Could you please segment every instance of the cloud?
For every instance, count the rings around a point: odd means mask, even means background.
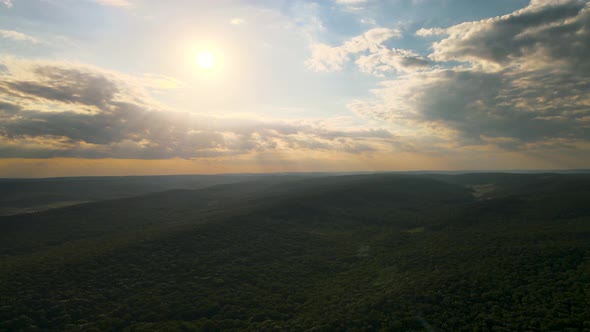
[[[371,18],[362,18],[361,20],[360,18],[360,23],[364,24],[369,25],[375,26],[377,23],[375,19]]]
[[[8,91],[14,95],[25,96],[39,100],[43,100],[55,101],[68,104],[79,104],[83,105],[94,106],[98,109],[103,110],[108,108],[113,100],[115,94],[119,92],[117,84],[101,74],[97,74],[84,70],[55,67],[39,67],[34,70],[39,81],[13,81],[5,82],[4,86]]]
[[[0,154],[7,158],[39,158],[62,157],[150,159],[222,157],[273,151],[336,151],[354,153],[373,151],[385,145],[391,146],[396,137],[386,130],[336,130],[319,124],[260,121],[233,118],[215,118],[194,113],[166,110],[148,96],[151,79],[136,78],[83,65],[52,62],[37,62],[5,58],[1,61],[9,73],[0,76]]]
[[[373,91],[375,98],[371,100],[361,100],[350,103],[349,107],[358,114],[387,121],[425,135],[439,138],[460,146],[495,145],[505,149],[532,149],[558,146],[575,150],[581,143],[590,141],[590,66],[587,60],[590,55],[590,3],[583,1],[534,1],[527,7],[510,14],[474,22],[466,22],[443,29],[419,30],[419,35],[439,35],[442,39],[433,44],[433,52],[429,57],[432,61],[452,63],[446,67],[435,66],[419,72],[409,72],[396,78],[385,80]],[[368,71],[375,65],[370,63]]]
[[[108,6],[121,7],[126,7],[131,5],[129,4],[131,4],[129,0],[91,0],[100,4]]]
[[[355,62],[361,71],[373,74],[377,76],[384,76],[384,73],[389,72],[406,72],[418,70],[426,68],[430,65],[430,61],[409,50],[397,49],[382,49],[377,52],[359,57]]]
[[[163,75],[153,74],[144,74],[141,79],[141,81],[145,87],[154,90],[158,91],[174,89],[178,88],[183,86],[183,82],[174,78]]]
[[[335,0],[336,3],[339,4],[349,5],[352,4],[362,4],[368,2],[368,0]]]
[[[342,69],[344,63],[349,60],[349,52],[339,47],[332,47],[328,45],[319,43],[321,44],[317,44],[311,45],[311,58],[306,61],[307,67],[315,71],[322,72],[329,72],[338,71]]]
[[[342,6],[342,7],[345,11],[352,12],[357,12],[363,10],[366,3],[368,3],[368,0],[335,0],[335,4]]]
[[[573,65],[581,65],[589,69],[587,59],[590,54],[590,23],[590,4],[585,1],[571,0],[559,1],[533,1],[530,5],[523,9],[510,14],[481,21],[467,22],[450,27],[443,31],[449,36],[434,44],[431,58],[436,61],[466,61],[481,65],[496,66],[500,68],[513,64],[515,59],[526,60],[529,66],[538,61],[542,66],[553,61],[566,62]]]
[[[230,24],[235,25],[240,25],[246,22],[244,21],[246,20],[239,18],[234,18],[230,20]]]
[[[5,102],[0,101],[0,118],[11,116],[15,115],[17,112],[21,110],[19,106],[11,103]]]
[[[0,38],[13,40],[17,41],[21,41],[33,43],[35,44],[39,42],[36,38],[20,32],[12,30],[0,30]]]
[[[387,50],[383,43],[392,38],[401,36],[400,30],[385,28],[374,28],[359,36],[354,37],[346,41],[339,46],[332,46],[320,43],[311,45],[311,58],[306,61],[306,65],[311,69],[315,71],[324,71],[328,72],[341,70],[344,64],[350,60],[352,56],[362,53],[376,54]]]
[[[3,0],[1,1],[7,8],[11,8],[13,5],[12,1],[10,0]]]
[[[422,37],[433,36],[441,35],[445,34],[447,30],[442,28],[420,28],[416,33],[417,36],[424,36]]]

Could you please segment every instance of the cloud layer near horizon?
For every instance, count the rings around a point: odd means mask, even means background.
[[[352,130],[337,130],[302,122],[278,122],[242,119],[217,118],[195,113],[169,110],[151,100],[145,88],[150,82],[88,66],[50,62],[45,63],[6,59],[2,62],[5,69],[0,75],[0,92],[3,97],[0,102],[0,154],[4,157],[38,158],[61,157],[153,159],[216,157],[277,150],[319,150],[355,153],[374,150],[376,144],[391,145],[395,138],[389,131],[382,129]]]

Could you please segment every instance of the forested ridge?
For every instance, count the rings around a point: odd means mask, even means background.
[[[136,197],[101,201],[35,213],[0,218],[0,331],[365,331],[590,331],[590,176],[578,174],[497,174],[435,175],[402,175],[390,174],[304,177],[284,176],[250,179],[235,183],[225,183],[194,190],[172,190]]]

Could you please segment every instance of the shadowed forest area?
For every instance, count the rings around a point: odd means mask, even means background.
[[[590,174],[545,174],[473,173],[469,174],[363,174],[349,175],[305,174],[180,177],[84,178],[0,181],[0,186],[16,188],[11,195],[1,194],[2,206],[18,214],[0,217],[0,331],[474,331],[590,331]],[[26,214],[27,208],[69,202],[75,205]]]

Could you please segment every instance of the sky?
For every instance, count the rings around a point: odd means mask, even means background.
[[[134,0],[0,0],[0,177],[26,177],[216,173],[445,170],[590,169],[590,4],[589,0],[332,0],[318,1],[256,0],[178,1]]]

